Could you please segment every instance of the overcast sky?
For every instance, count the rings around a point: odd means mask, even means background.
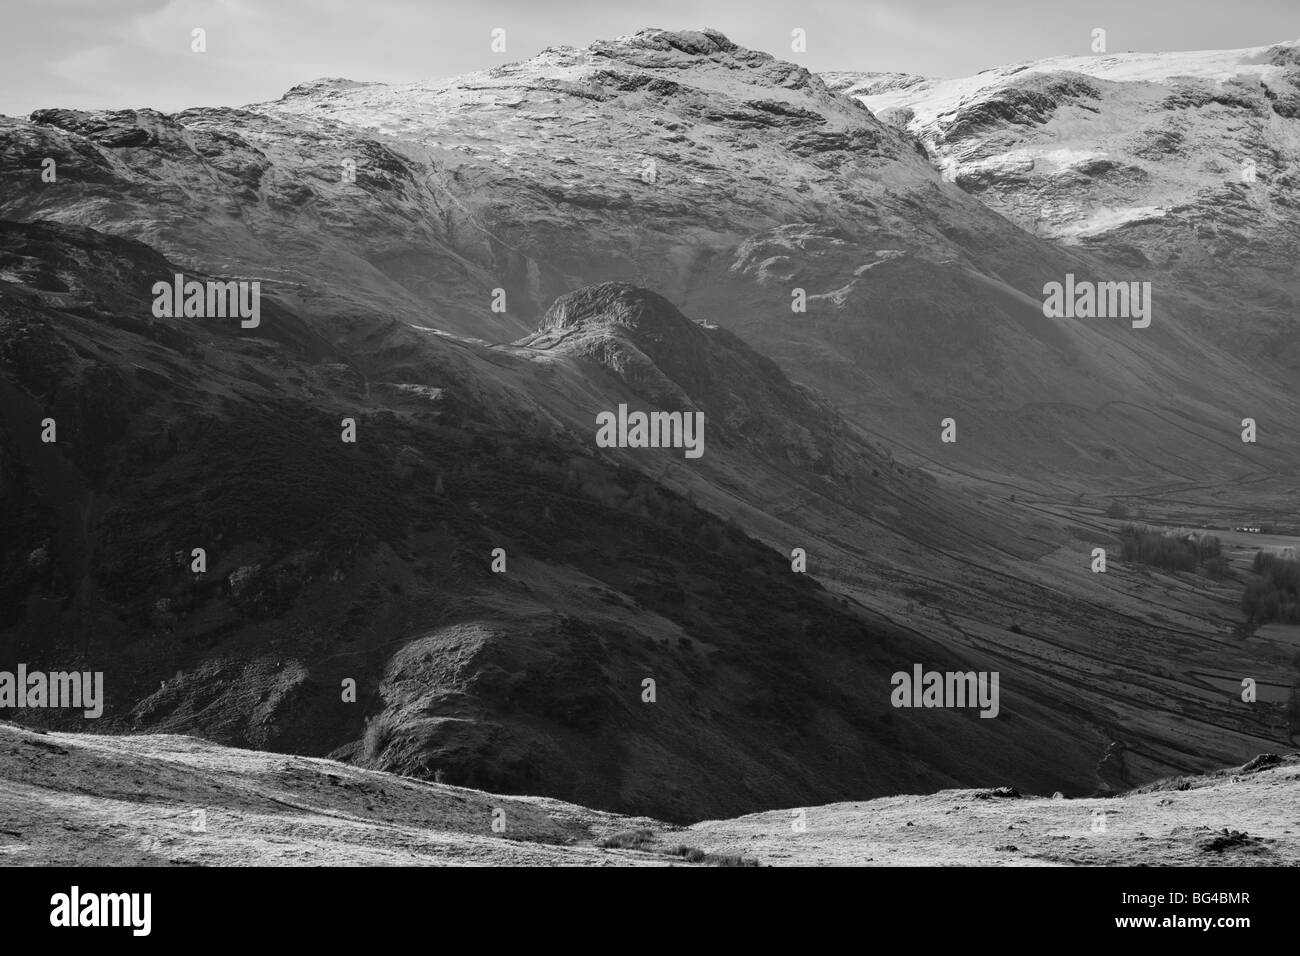
[[[653,0],[262,0],[4,0],[0,12],[0,114],[24,115],[39,107],[151,107],[170,112],[190,106],[237,105],[273,99],[297,83],[323,76],[402,82],[450,76],[528,57],[551,44],[581,46],[649,26],[677,29],[718,28],[743,46],[761,49],[816,70],[893,70],[945,76],[965,75],[1003,63],[1090,52],[1092,28],[1106,28],[1109,52],[1233,48],[1300,39],[1300,0],[883,0]],[[795,27],[807,31],[807,53],[791,53],[790,36]],[[207,52],[191,53],[191,30],[206,29]],[[491,52],[491,30],[506,29],[506,53]]]

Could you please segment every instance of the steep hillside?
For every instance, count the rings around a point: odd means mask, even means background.
[[[647,476],[594,451],[592,409],[614,407],[624,379],[593,376],[537,346],[504,350],[420,340],[408,382],[375,381],[312,336],[292,312],[268,299],[260,327],[244,331],[237,321],[153,319],[140,292],[175,267],[138,242],[60,226],[7,224],[0,231],[4,405],[0,466],[5,520],[0,664],[105,671],[109,702],[98,729],[183,729],[233,743],[311,754],[335,753],[368,765],[506,791],[539,792],[678,819],[829,796],[928,788],[1000,773],[1090,786],[1091,754],[1066,748],[1071,726],[1045,702],[1013,692],[1018,722],[981,720],[972,712],[893,711],[889,675],[915,662],[966,670],[960,655],[830,594],[779,553]],[[696,327],[660,298],[629,287],[600,287],[559,301],[545,337],[570,320],[588,327],[612,324],[602,302],[657,316],[663,336],[651,374],[708,411],[708,464],[691,486],[712,504],[724,482],[749,473],[759,488],[797,488],[800,476],[848,499],[858,481],[905,500],[909,481],[841,423],[728,333]],[[568,379],[581,382],[588,410],[567,424],[571,396],[542,418],[533,403],[549,389],[566,396]],[[812,459],[765,465],[766,443],[803,430]],[[708,373],[706,388],[670,360],[679,340]],[[32,719],[81,729],[80,715],[45,710]],[[933,490],[908,504],[954,510]],[[38,440],[46,414],[57,421],[58,441]],[[506,572],[491,572],[493,548],[505,549]],[[357,442],[342,442],[343,418],[355,419]],[[356,680],[356,703],[344,700],[344,680]],[[206,568],[194,570],[193,548],[205,549]],[[645,679],[656,681],[656,700],[643,700]]]

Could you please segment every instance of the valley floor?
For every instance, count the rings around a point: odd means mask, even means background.
[[[739,857],[770,865],[1300,865],[1300,754],[1257,758],[1241,768],[1165,781],[1110,799],[1053,799],[1000,791],[959,790],[770,812],[682,827],[588,809],[547,798],[501,796],[361,769],[329,760],[234,749],[183,736],[155,735],[122,737],[38,732],[0,721],[0,865],[645,865],[684,864],[673,848],[695,848],[709,855],[703,862]]]

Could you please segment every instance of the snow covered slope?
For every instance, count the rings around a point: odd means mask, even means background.
[[[992,69],[961,79],[887,83],[869,74],[843,89],[877,113],[907,111],[906,127],[923,142],[938,168],[1020,224],[1040,235],[1074,243],[1102,236],[1136,243],[1145,250],[1173,255],[1157,238],[1201,238],[1210,252],[1242,257],[1254,239],[1288,243],[1271,251],[1281,257],[1294,253],[1300,135],[1300,44],[1290,43],[1241,50],[1070,56]],[[1221,229],[1202,236],[1198,228]]]

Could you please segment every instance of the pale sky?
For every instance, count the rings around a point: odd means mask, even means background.
[[[1092,29],[1106,28],[1109,52],[1214,49],[1260,46],[1300,38],[1300,0],[822,0],[587,0],[51,0],[0,0],[0,114],[25,115],[38,108],[155,108],[169,113],[189,106],[240,105],[277,98],[294,84],[324,76],[403,83],[445,77],[528,57],[551,45],[584,46],[647,26],[675,29],[717,28],[743,46],[760,49],[815,70],[891,70],[943,76],[966,75],[1001,64],[1090,51]],[[791,30],[807,31],[807,53],[790,52]],[[191,53],[191,30],[206,29],[207,52]],[[506,53],[491,52],[491,30],[506,29]]]

